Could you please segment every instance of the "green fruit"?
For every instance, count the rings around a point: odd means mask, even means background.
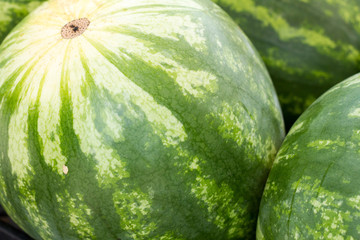
[[[9,214],[28,234],[37,239],[197,239],[227,239],[250,238],[254,236],[259,203],[268,173],[284,135],[282,117],[276,94],[268,74],[260,58],[246,37],[228,15],[210,1],[189,0],[179,1],[157,0],[146,1],[140,0],[56,0],[47,2],[33,12],[6,38],[0,49],[0,186],[1,202]]]
[[[11,30],[26,16],[43,2],[46,0],[0,0],[0,45],[4,39]]]
[[[258,222],[257,239],[360,239],[360,180],[359,176],[360,168],[360,75],[356,75],[335,86],[310,106],[293,126],[280,149],[275,161],[267,182],[261,204]]]
[[[360,72],[360,7],[360,0],[317,0],[290,0],[213,0],[231,15],[250,39],[262,57],[268,69],[277,91],[284,115],[286,128],[289,128],[299,116],[311,103],[332,86],[346,78]]]

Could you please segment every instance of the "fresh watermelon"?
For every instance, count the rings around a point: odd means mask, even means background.
[[[360,239],[360,150],[360,75],[356,75],[335,86],[315,102],[298,120],[291,129],[279,151],[268,179],[261,204],[258,222],[257,239]]]
[[[4,39],[11,30],[26,16],[43,2],[46,0],[0,0],[0,45]]]
[[[282,115],[272,82],[261,59],[246,37],[228,15],[211,1],[203,0],[170,1],[166,0],[53,0],[43,4],[22,21],[9,35],[0,47],[0,202],[16,223],[35,239],[164,239],[245,239],[254,237],[259,204],[268,173],[284,135]]]
[[[285,124],[288,129],[304,110],[317,98],[332,86],[346,78],[360,71],[360,0],[310,0],[213,0],[229,13],[240,26],[258,50],[266,65],[274,83],[284,114]]]

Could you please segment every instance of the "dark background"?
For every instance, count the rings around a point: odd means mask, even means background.
[[[32,238],[30,237],[19,228],[10,218],[6,213],[2,207],[0,205],[0,239],[3,240],[32,240]]]

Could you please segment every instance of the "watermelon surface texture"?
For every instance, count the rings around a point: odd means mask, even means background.
[[[26,16],[43,2],[46,0],[0,0],[0,45],[4,39],[11,30]]]
[[[312,104],[298,120],[291,129],[279,151],[269,176],[261,202],[257,232],[257,239],[360,239],[360,180],[359,176],[360,168],[360,154],[359,150],[360,142],[360,75],[356,75],[332,88]]]
[[[323,93],[340,81],[360,72],[360,17],[360,0],[354,0],[312,0],[308,1],[300,0],[213,0],[229,13],[250,39],[262,57],[274,83],[283,111],[286,126],[288,130],[304,110]]]
[[[52,0],[43,4],[22,21],[7,37],[0,49],[0,196],[2,205],[19,226],[35,239],[198,239],[245,239],[254,237],[259,203],[270,167],[284,137],[283,120],[275,91],[263,62],[246,37],[228,15],[211,1],[201,0],[170,1],[166,0]]]

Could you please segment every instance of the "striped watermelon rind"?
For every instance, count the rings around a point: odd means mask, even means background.
[[[146,1],[142,0],[53,0],[43,4],[33,12],[12,31],[0,47],[0,184],[0,198],[3,206],[16,223],[35,239],[225,239],[252,238],[255,232],[259,202],[269,169],[284,136],[282,115],[274,88],[263,63],[249,41],[227,14],[210,1],[189,0],[179,1],[157,0]],[[62,39],[62,27],[70,21],[83,18],[89,19],[90,24],[83,34],[72,39]],[[81,28],[71,24],[67,26],[75,32]]]
[[[25,17],[43,2],[46,0],[0,0],[0,45],[4,39],[11,30]]]
[[[297,0],[213,0],[231,15],[256,47],[265,62],[273,81],[281,103],[287,130],[293,124],[300,115],[311,103],[332,86],[360,71],[360,21],[359,17],[360,9],[358,0],[351,0],[347,1],[337,0],[330,1],[326,0],[311,1]]]
[[[298,120],[291,129],[279,151],[273,166],[270,172],[261,202],[257,231],[257,239],[360,239],[360,225],[360,180],[359,176],[360,168],[360,154],[359,150],[360,142],[360,75],[358,74],[336,85],[324,94],[309,107]]]

